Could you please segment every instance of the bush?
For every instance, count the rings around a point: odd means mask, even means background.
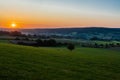
[[[38,46],[42,46],[53,47],[58,46],[56,40],[52,39],[46,40],[37,39],[36,41]]]
[[[67,48],[72,51],[75,49],[75,45],[73,44],[68,44]]]
[[[14,36],[22,36],[22,33],[18,31],[13,31],[9,33],[11,34],[9,35]]]
[[[43,41],[40,39],[38,39],[36,40],[37,44],[35,45],[39,46],[43,46]]]
[[[20,38],[18,37],[16,37],[15,40],[20,40]]]

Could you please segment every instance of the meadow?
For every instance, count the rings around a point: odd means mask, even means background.
[[[81,48],[77,47],[74,51],[70,51],[66,48],[64,47],[58,48],[60,47],[55,48],[49,47],[35,47],[23,46],[5,43],[0,43],[0,80],[120,80],[120,52],[115,50],[104,49],[96,48]]]

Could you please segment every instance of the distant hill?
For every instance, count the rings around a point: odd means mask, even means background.
[[[62,28],[48,29],[22,29],[19,31],[25,34],[39,35],[43,35],[48,36],[50,37],[50,36],[66,38],[79,39],[83,39],[88,40],[95,39],[93,38],[100,40],[115,40],[120,41],[120,28],[110,28],[96,27],[90,27],[88,28]],[[6,30],[8,29],[3,29]]]
[[[31,33],[35,34],[42,33],[54,33],[67,34],[74,32],[79,33],[94,33],[92,32],[96,33],[94,32],[101,33],[120,33],[120,28],[105,28],[97,27],[99,28],[95,27],[91,27],[87,28],[63,28],[49,29],[23,29],[20,31],[27,33]]]

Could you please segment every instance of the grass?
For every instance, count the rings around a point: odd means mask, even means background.
[[[1,40],[0,38],[0,43],[9,43],[9,40]]]
[[[0,80],[120,80],[120,52],[116,51],[102,49],[88,48],[75,48],[77,49],[71,52],[65,48],[44,48],[40,47],[40,48],[31,47],[15,45],[4,43],[0,43]]]

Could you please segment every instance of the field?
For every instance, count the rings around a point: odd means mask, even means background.
[[[50,48],[38,47],[40,48],[32,47],[22,46],[5,43],[0,43],[0,80],[120,80],[120,52],[115,50],[104,49],[88,48],[77,48],[73,51],[70,51],[63,47],[61,48]]]

